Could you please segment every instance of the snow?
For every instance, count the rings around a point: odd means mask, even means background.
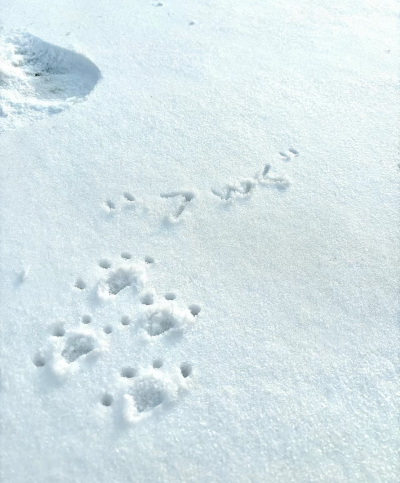
[[[398,461],[399,235],[399,94],[398,2],[261,1],[235,2],[181,1],[94,2],[1,0],[0,61],[1,255],[0,263],[2,306],[0,396],[1,400],[0,475],[4,482],[286,482],[398,482]]]
[[[44,116],[59,113],[84,97],[91,91],[99,79],[100,73],[96,66],[83,56],[49,44],[29,34],[16,32],[7,36],[1,35],[0,40],[0,72],[1,76],[0,93],[0,116],[3,117],[0,133],[10,128],[23,126],[26,121],[38,120]]]

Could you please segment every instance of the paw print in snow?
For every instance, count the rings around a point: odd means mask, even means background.
[[[161,413],[174,405],[178,398],[180,393],[186,390],[188,386],[188,380],[192,373],[192,368],[190,364],[186,363],[181,364],[180,369],[175,368],[173,371],[165,372],[159,367],[159,361],[155,361],[152,368],[144,371],[137,376],[128,380],[121,381],[119,388],[119,394],[116,399],[109,393],[104,394],[100,401],[103,406],[110,406],[115,400],[119,401],[117,408],[121,413],[122,419],[127,423],[136,423],[151,416],[156,413]]]
[[[80,369],[86,363],[94,362],[102,353],[106,351],[108,345],[104,334],[97,334],[94,330],[84,327],[74,330],[66,330],[63,323],[56,323],[51,328],[51,333],[44,348],[38,351],[34,358],[34,362],[37,367],[45,367],[57,376],[62,377],[69,373]]]

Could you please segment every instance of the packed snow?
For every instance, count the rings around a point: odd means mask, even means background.
[[[0,393],[0,480],[9,483],[129,482],[394,483],[400,479],[398,410],[399,298],[399,24],[399,1],[229,1],[181,0],[121,2],[60,0],[56,2],[0,0],[0,39],[1,275],[2,315]]]

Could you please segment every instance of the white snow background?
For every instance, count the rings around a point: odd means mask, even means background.
[[[44,1],[0,0],[1,320],[0,440],[0,480],[5,483],[206,482],[314,483],[339,482],[398,482],[399,474],[398,375],[399,323],[399,1],[256,0],[211,2],[204,0]]]

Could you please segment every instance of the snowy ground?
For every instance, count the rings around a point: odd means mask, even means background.
[[[2,295],[0,477],[6,483],[73,482],[258,482],[262,483],[397,482],[399,477],[398,379],[399,321],[399,44],[399,1],[268,1],[142,0],[121,2],[0,0],[1,291]]]

